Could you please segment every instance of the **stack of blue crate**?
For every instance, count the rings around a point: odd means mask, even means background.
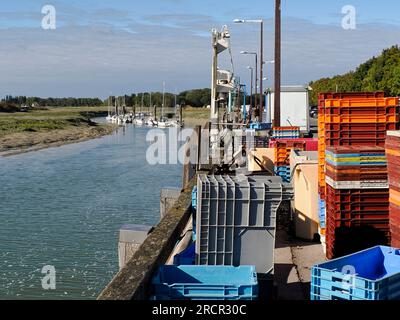
[[[283,182],[290,182],[291,178],[291,175],[290,166],[275,166],[274,169],[275,174],[281,177]]]
[[[293,139],[300,138],[300,127],[273,127],[272,130],[272,138],[275,139]]]
[[[395,248],[383,246],[376,246],[369,249],[323,263],[314,266],[311,271],[311,300],[400,300],[400,250]]]

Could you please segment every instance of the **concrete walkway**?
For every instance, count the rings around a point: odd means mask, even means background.
[[[323,252],[321,244],[313,242],[309,242],[293,239],[284,231],[277,231],[276,237],[275,256],[275,281],[278,291],[278,300],[309,300],[310,289],[311,267],[316,264],[325,261],[325,256]]]

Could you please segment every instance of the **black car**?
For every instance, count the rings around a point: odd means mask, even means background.
[[[317,118],[318,116],[318,107],[316,106],[310,106],[310,117],[313,118]]]

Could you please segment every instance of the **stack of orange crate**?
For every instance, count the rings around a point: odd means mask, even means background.
[[[389,189],[390,197],[389,199],[390,203],[389,216],[391,236],[391,245],[396,248],[400,247],[400,131],[389,131],[387,135],[386,144],[386,154],[388,165]]]
[[[344,146],[385,146],[386,130],[397,130],[399,121],[399,114],[398,98],[385,98],[383,92],[377,92],[375,93],[324,93],[319,95],[318,107],[319,111],[318,122],[318,135],[319,141],[318,145],[319,157],[319,195],[321,204],[320,209],[320,217],[326,217],[326,201],[327,194],[325,176],[325,151],[326,147]],[[327,252],[327,258],[333,258],[333,252]],[[324,236],[326,231],[322,228],[320,233]],[[325,221],[321,221],[321,226],[325,226]],[[334,240],[326,238],[327,243]]]
[[[319,94],[318,99],[318,143],[319,165],[319,190],[321,199],[324,200],[326,191],[325,172],[325,150],[326,146],[325,135],[326,129],[325,108],[325,101],[329,99],[346,99],[350,100],[363,99],[367,99],[384,98],[384,92],[377,92],[373,93],[365,92],[361,92],[359,93],[323,93]],[[341,145],[355,145],[353,144],[338,144]],[[340,121],[340,118],[336,119]],[[334,146],[331,143],[330,146]],[[339,127],[340,130],[340,124]]]

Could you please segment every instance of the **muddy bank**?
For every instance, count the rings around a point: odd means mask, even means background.
[[[4,136],[0,137],[0,156],[9,156],[22,153],[40,150],[45,148],[61,146],[67,144],[80,142],[110,134],[117,128],[117,126],[108,124],[101,125],[85,124],[82,123],[78,126],[71,126],[64,129],[57,129],[48,131],[11,133]]]

